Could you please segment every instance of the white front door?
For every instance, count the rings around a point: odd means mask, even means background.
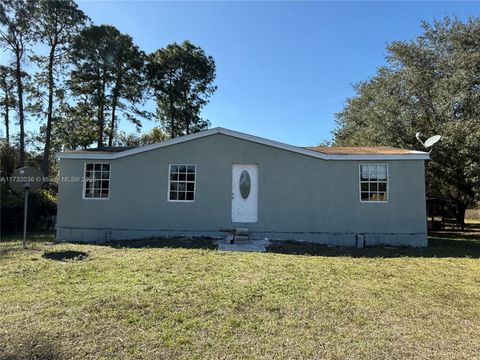
[[[258,165],[250,165],[234,164],[232,167],[232,222],[247,223],[257,222],[258,218]]]

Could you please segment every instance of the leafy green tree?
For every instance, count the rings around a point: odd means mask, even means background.
[[[44,146],[42,165],[43,172],[48,176],[50,166],[51,144],[52,129],[54,122],[54,108],[55,96],[60,99],[63,98],[63,90],[64,84],[58,85],[58,79],[64,72],[70,49],[70,45],[73,39],[85,25],[88,20],[87,16],[80,10],[75,2],[71,0],[41,0],[37,2],[35,19],[32,23],[33,27],[33,36],[41,43],[48,47],[48,56],[42,56],[37,55],[32,58],[41,70],[35,76],[36,84],[45,89],[47,96],[46,120]],[[42,99],[42,95],[38,98]]]
[[[210,97],[215,91],[217,87],[213,84],[216,69],[214,60],[211,56],[207,56],[203,50],[187,41],[181,44],[174,43],[156,51],[149,56],[149,62],[147,66],[148,79],[156,97],[157,105],[157,116],[161,121],[163,129],[173,138],[182,135],[200,131],[208,128],[209,122],[200,117],[201,109],[207,104]]]
[[[56,125],[53,129],[52,138],[52,150],[56,151],[73,150],[80,148],[86,148],[97,140],[96,128],[92,126],[92,119],[95,118],[95,109],[92,108],[91,103],[90,96],[85,95],[79,97],[73,106],[63,102],[59,109],[59,117],[55,121]]]
[[[147,119],[151,117],[149,113],[138,108],[135,104],[144,104],[146,92],[145,73],[145,55],[133,42],[131,36],[120,34],[118,37],[115,61],[113,70],[115,79],[111,92],[111,115],[110,125],[108,131],[108,145],[112,146],[114,140],[117,121],[117,109],[122,111],[127,120],[135,124],[138,130],[142,126],[139,118],[143,118]]]
[[[161,128],[157,127],[153,127],[149,132],[142,134],[138,135],[134,134],[126,134],[125,132],[121,132],[117,138],[116,145],[121,146],[133,146],[137,147],[157,143],[164,141],[168,139],[167,135],[163,132]]]
[[[348,100],[343,110],[337,114],[337,128],[334,133],[334,141],[336,146],[381,145],[423,149],[414,136],[420,131],[426,137],[439,133],[443,137],[430,154],[431,159],[427,164],[427,191],[429,196],[443,198],[454,204],[458,223],[463,226],[466,208],[480,199],[480,18],[471,18],[465,23],[455,19],[446,18],[433,24],[423,23],[424,33],[413,41],[398,41],[388,45],[387,65],[379,70],[374,77],[355,86],[356,95]]]
[[[0,104],[2,116],[4,120],[5,132],[5,138],[7,145],[10,145],[10,115],[11,111],[15,108],[16,104],[16,98],[14,93],[15,81],[15,74],[13,69],[7,66],[0,65],[0,89],[2,93],[2,97],[0,97]]]
[[[0,4],[0,47],[8,50],[13,56],[12,66],[15,72],[15,79],[17,94],[17,102],[18,118],[20,130],[19,135],[19,146],[20,150],[19,161],[19,165],[23,167],[25,160],[25,128],[24,99],[24,74],[23,67],[27,50],[33,39],[33,35],[31,30],[31,20],[34,16],[35,8],[35,1],[31,0],[3,0]]]
[[[143,102],[145,87],[143,80],[144,55],[133,42],[130,36],[122,34],[113,26],[105,25],[97,26],[93,25],[83,30],[75,39],[72,44],[71,59],[74,68],[71,74],[69,83],[74,95],[92,95],[90,98],[92,106],[96,109],[96,129],[98,146],[103,146],[107,130],[110,144],[113,142],[117,118],[117,110],[121,110],[127,119],[133,122],[138,127],[142,126],[137,117],[147,117],[148,113],[140,110],[137,106]],[[110,113],[111,118],[110,127],[107,128],[106,119]]]

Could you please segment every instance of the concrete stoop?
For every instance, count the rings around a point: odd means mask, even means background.
[[[236,228],[233,234],[229,234],[225,239],[225,243],[230,245],[235,244],[248,244],[249,242],[249,230],[246,228]]]
[[[218,240],[217,242],[218,250],[221,251],[254,252],[265,252],[267,247],[271,242],[267,240],[244,240],[240,243],[228,243],[224,240]]]

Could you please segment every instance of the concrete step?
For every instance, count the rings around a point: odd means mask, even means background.
[[[235,231],[235,235],[243,235],[248,236],[249,232],[248,228],[236,228]]]
[[[227,244],[233,244],[234,242],[234,235],[232,234],[228,234],[225,240],[226,245]]]
[[[239,235],[235,234],[234,239],[234,244],[238,244],[247,243],[249,242],[249,236],[247,235]]]

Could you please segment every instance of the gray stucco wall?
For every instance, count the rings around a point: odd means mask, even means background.
[[[389,203],[363,203],[359,201],[359,165],[370,161],[327,161],[219,134],[210,136],[110,161],[111,167],[110,200],[82,200],[82,182],[60,182],[57,233],[58,240],[99,241],[165,235],[187,234],[192,235],[222,235],[221,230],[247,226],[253,237],[306,240],[339,245],[354,245],[356,234],[365,234],[367,245],[379,244],[427,246],[426,229],[424,173],[424,160],[404,160],[371,162],[389,164]],[[259,176],[258,222],[249,224],[237,224],[231,222],[231,172],[233,163],[258,164]],[[169,163],[197,164],[195,203],[167,202]],[[60,163],[60,177],[83,176],[84,163],[92,160],[62,159]]]

